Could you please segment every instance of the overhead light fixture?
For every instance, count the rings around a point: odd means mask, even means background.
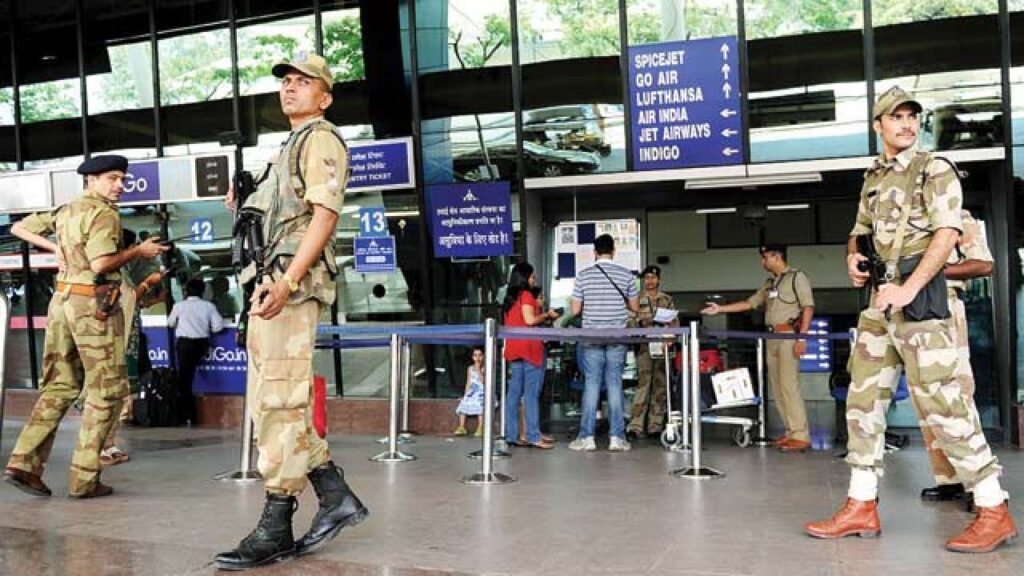
[[[46,62],[55,61],[57,58],[57,56],[51,54],[41,55],[40,60]]]
[[[724,207],[722,208],[715,208],[697,209],[695,212],[698,214],[712,214],[735,213],[738,209],[734,207]]]
[[[767,210],[772,211],[799,210],[805,210],[810,208],[810,205],[805,203],[798,204],[771,205],[766,206]]]
[[[687,180],[684,188],[688,190],[695,189],[740,188],[775,185],[796,184],[822,182],[822,176],[820,172],[810,172],[808,173],[780,174],[738,177],[707,178]]]

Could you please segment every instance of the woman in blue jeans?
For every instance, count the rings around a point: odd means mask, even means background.
[[[539,424],[539,397],[545,373],[543,343],[539,340],[520,340],[508,339],[505,344],[504,356],[510,367],[510,377],[508,385],[508,398],[505,406],[506,440],[510,445],[523,446],[519,439],[519,425],[518,412],[521,399],[524,406],[526,433],[526,446],[548,449],[553,448],[553,439],[541,435]],[[553,309],[542,315],[536,287],[537,282],[533,266],[523,261],[513,267],[506,296],[502,305],[504,325],[512,327],[526,327],[539,325],[549,319],[557,318],[560,314]]]

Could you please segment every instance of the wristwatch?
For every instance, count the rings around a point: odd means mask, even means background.
[[[281,277],[286,283],[289,289],[289,292],[292,293],[296,292],[299,288],[298,283],[286,272]]]

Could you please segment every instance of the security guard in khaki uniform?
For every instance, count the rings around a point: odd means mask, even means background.
[[[100,450],[119,414],[128,386],[125,364],[125,327],[119,297],[121,266],[137,258],[152,258],[167,250],[156,238],[124,250],[120,250],[121,226],[116,204],[123,190],[122,182],[127,170],[127,160],[120,156],[98,156],[82,163],[76,171],[85,177],[85,191],[83,196],[51,212],[33,214],[15,224],[11,231],[18,237],[37,246],[57,252],[64,265],[58,272],[56,290],[50,301],[44,348],[41,393],[29,420],[21,432],[4,473],[6,482],[34,496],[50,496],[51,492],[41,479],[60,421],[84,388],[85,401],[79,438],[72,457],[69,492],[72,498],[92,498],[110,495],[114,490],[100,482]],[[56,234],[56,244],[45,238],[51,234]]]
[[[765,307],[765,323],[769,331],[779,333],[806,333],[809,329],[814,310],[813,292],[806,274],[788,265],[785,245],[768,244],[760,248],[762,267],[772,274],[754,295],[746,300],[724,305],[709,303],[700,313],[713,316],[718,313],[742,312]],[[810,438],[805,406],[800,390],[799,377],[800,358],[806,350],[806,341],[790,339],[768,339],[766,346],[766,364],[771,391],[785,426],[785,435],[775,442],[782,452],[804,452],[810,447]]]
[[[669,347],[659,341],[649,344],[642,344],[636,358],[638,374],[638,384],[632,407],[632,417],[627,429],[627,434],[634,436],[660,434],[664,426],[665,413],[667,406],[665,374],[665,358]],[[641,275],[644,288],[639,299],[639,310],[634,321],[635,325],[645,328],[654,326],[654,317],[659,309],[675,310],[674,299],[669,295],[660,291],[660,268],[654,264],[645,268]],[[668,326],[678,326],[678,320],[674,319]]]
[[[955,323],[948,310],[948,296],[941,273],[963,229],[961,185],[949,165],[915,149],[921,104],[897,86],[883,93],[875,102],[873,128],[883,142],[883,151],[865,175],[856,222],[848,242],[847,273],[856,287],[871,281],[871,261],[857,249],[857,235],[873,234],[872,244],[885,274],[874,279],[869,306],[861,312],[851,365],[851,388],[846,402],[849,439],[847,460],[851,467],[851,481],[846,505],[829,520],[807,524],[805,530],[813,537],[831,539],[852,535],[875,537],[882,531],[877,508],[878,479],[881,475],[886,411],[893,393],[894,373],[904,366],[911,395],[925,423],[932,429],[935,444],[945,453],[960,482],[973,492],[978,515],[965,531],[945,544],[949,551],[978,553],[990,552],[1017,535],[999,479],[1001,467],[987,444],[973,399],[964,391],[968,386],[963,374],[971,369],[960,362]]]
[[[256,191],[239,211],[259,215],[266,244],[264,266],[269,275],[253,292],[247,339],[248,361],[247,397],[258,437],[258,468],[265,480],[266,503],[257,527],[232,551],[217,555],[216,562],[221,569],[240,570],[315,551],[346,527],[361,522],[369,513],[345,482],[342,470],[331,461],[327,442],[318,436],[312,424],[313,354],[318,321],[322,312],[336,299],[334,237],[349,173],[348,149],[333,125],[323,117],[332,100],[333,77],[324,58],[315,54],[302,54],[291,60],[276,64],[271,71],[282,80],[279,94],[282,108],[293,130],[279,153],[260,177]],[[320,502],[310,530],[296,542],[292,530],[292,515],[297,506],[296,498],[311,482]],[[239,276],[242,284],[254,277],[256,266],[251,266]]]

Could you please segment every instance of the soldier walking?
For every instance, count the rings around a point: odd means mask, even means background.
[[[273,66],[272,73],[282,80],[279,93],[282,109],[293,129],[279,154],[268,166],[258,181],[256,191],[239,210],[255,218],[265,240],[263,267],[270,278],[255,278],[257,267],[251,264],[239,277],[243,284],[254,278],[258,282],[252,297],[247,339],[248,361],[247,396],[258,439],[258,468],[265,481],[266,505],[257,526],[234,550],[217,555],[216,562],[221,569],[241,570],[316,551],[346,527],[361,522],[369,512],[347,485],[342,471],[331,459],[327,442],[316,433],[312,423],[313,352],[318,321],[324,309],[332,304],[336,296],[334,238],[349,172],[348,149],[333,125],[323,117],[332,100],[333,77],[322,55],[305,54]],[[310,530],[296,542],[292,530],[292,516],[298,505],[296,498],[311,482],[320,502]]]
[[[946,542],[948,551],[977,553],[990,552],[1017,535],[999,479],[1001,468],[986,441],[974,400],[965,393],[970,366],[959,361],[954,321],[949,312],[944,276],[940,273],[964,228],[961,213],[963,191],[950,166],[915,148],[922,106],[908,93],[895,86],[878,97],[873,110],[873,128],[883,142],[883,152],[866,172],[856,220],[848,242],[847,268],[853,285],[860,287],[872,279],[874,285],[868,306],[860,313],[857,338],[851,360],[852,383],[847,401],[848,445],[847,461],[851,466],[851,482],[845,506],[829,520],[806,524],[805,529],[812,537],[832,539],[853,535],[875,537],[881,530],[878,508],[878,479],[882,474],[886,406],[893,395],[894,373],[902,362],[916,406],[935,437],[933,444],[944,452],[961,483],[974,494],[977,513],[972,523],[959,535]],[[869,259],[857,249],[857,236],[870,234],[877,260],[884,264],[883,278],[860,269]]]
[[[122,308],[118,301],[122,266],[138,258],[153,258],[167,250],[155,237],[124,250],[120,246],[122,231],[116,204],[123,190],[122,183],[128,164],[123,156],[108,155],[95,157],[82,163],[77,170],[85,179],[85,191],[81,197],[51,212],[33,214],[15,224],[11,232],[31,244],[56,251],[64,266],[58,273],[56,289],[50,301],[44,347],[41,392],[30,418],[20,434],[4,473],[5,481],[25,492],[37,496],[50,496],[52,492],[41,479],[58,427],[68,409],[84,389],[85,400],[79,437],[71,462],[69,497],[85,499],[110,495],[114,490],[100,482],[100,451],[117,418],[129,389],[125,364],[125,325]],[[45,237],[55,233],[56,244]]]

